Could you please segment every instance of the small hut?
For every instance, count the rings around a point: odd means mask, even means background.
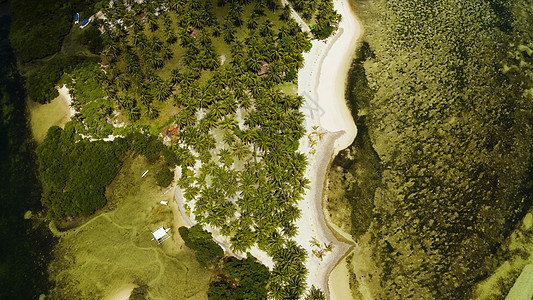
[[[166,229],[162,226],[161,227],[154,231],[152,233],[154,237],[152,240],[155,240],[159,243],[157,244],[161,244],[169,238],[171,237],[168,235],[168,231],[170,231],[170,228]]]
[[[269,65],[267,62],[264,62],[262,65],[261,69],[257,72],[257,75],[260,76],[264,75],[268,73]]]
[[[171,125],[163,130],[163,134],[168,137],[171,138],[179,133],[179,128],[175,125]]]
[[[195,28],[189,28],[188,30],[187,28],[187,33],[189,33],[190,37],[195,38],[195,39],[198,38],[199,32],[199,30]]]

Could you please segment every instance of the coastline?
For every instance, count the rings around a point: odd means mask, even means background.
[[[319,142],[318,150],[303,146],[299,151],[308,154],[310,162],[308,167],[309,173],[305,176],[311,180],[311,185],[302,202],[313,203],[313,209],[307,211],[305,205],[301,205],[302,213],[302,220],[314,220],[310,222],[301,222],[297,224],[301,231],[312,226],[314,231],[320,232],[319,242],[324,243],[331,243],[335,245],[333,252],[327,255],[323,261],[314,261],[312,255],[308,261],[307,266],[310,272],[307,286],[314,285],[322,289],[329,299],[335,299],[336,295],[331,292],[345,290],[350,293],[349,286],[344,286],[346,282],[333,282],[329,280],[333,270],[354,247],[352,242],[345,239],[343,233],[336,232],[336,228],[329,226],[323,208],[324,194],[329,166],[338,152],[351,145],[357,133],[357,129],[350,110],[347,105],[345,97],[345,90],[348,77],[348,72],[356,50],[358,40],[362,33],[362,29],[350,5],[348,0],[333,0],[334,8],[342,17],[338,30],[334,36],[322,41],[312,40],[313,47],[309,53],[304,53],[304,67],[299,71],[298,91],[305,99],[304,113],[307,132],[319,131],[326,132],[329,137]],[[303,245],[307,241],[299,235],[296,239]],[[305,140],[300,142],[305,145]],[[336,288],[331,288],[334,283]]]
[[[69,88],[64,84],[62,87],[56,87],[61,97],[63,97],[64,100],[69,109],[68,116],[69,121],[71,117],[75,115],[76,111],[75,110],[72,106],[72,99],[71,97]]]
[[[308,252],[306,267],[309,271],[307,279],[307,288],[314,286],[321,289],[328,299],[332,299],[329,285],[331,272],[353,248],[353,244],[345,239],[328,225],[323,209],[323,200],[327,179],[327,174],[331,163],[338,152],[351,145],[357,133],[355,124],[345,99],[345,88],[348,77],[348,73],[357,45],[357,41],[361,34],[361,28],[356,19],[348,0],[334,0],[334,8],[343,16],[335,35],[323,41],[313,40],[310,52],[304,54],[304,66],[298,73],[298,94],[303,96],[304,104],[301,110],[305,114],[304,124],[307,134],[300,141],[299,152],[306,154],[309,162],[304,176],[312,182],[299,203],[302,215],[296,222],[298,232],[294,239]],[[176,185],[174,199],[177,205],[173,205],[173,210],[178,209],[187,227],[196,224],[194,218],[188,217],[186,213],[181,189]],[[273,264],[271,258],[255,246],[247,251],[272,270]],[[229,248],[229,241],[211,228],[207,228],[213,235],[214,240],[223,247],[226,252],[237,257]],[[333,245],[332,251],[327,251],[321,259],[312,252],[322,250],[312,243],[313,239],[324,245]],[[175,176],[179,177],[180,171],[177,167]],[[337,286],[336,290],[346,288]]]

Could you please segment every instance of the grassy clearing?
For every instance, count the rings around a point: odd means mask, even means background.
[[[78,228],[65,235],[54,251],[55,260],[50,264],[50,274],[55,274],[55,289],[51,291],[50,298],[57,299],[75,298],[82,299],[101,299],[123,286],[130,284],[147,287],[149,299],[207,299],[207,291],[211,273],[201,268],[198,264],[192,251],[185,247],[177,231],[177,226],[181,225],[181,220],[177,220],[169,207],[158,204],[162,200],[172,201],[173,192],[161,197],[162,189],[156,186],[154,176],[163,166],[163,163],[149,164],[143,157],[127,158],[118,175],[106,191],[108,202],[107,211]],[[160,246],[152,240],[151,231],[162,225],[172,227],[170,239]],[[140,177],[146,169],[151,170],[144,179]]]
[[[64,98],[60,95],[49,103],[45,104],[40,104],[32,101],[28,101],[28,109],[30,113],[30,123],[32,132],[35,139],[38,143],[42,143],[44,140],[48,129],[52,126],[59,126],[63,128],[65,124],[69,121],[69,107]]]
[[[285,94],[293,96],[297,96],[298,94],[298,88],[297,84],[293,83],[285,82],[283,83],[278,85],[278,88]]]

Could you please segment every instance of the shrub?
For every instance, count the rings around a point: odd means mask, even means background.
[[[161,187],[165,188],[169,186],[172,182],[174,178],[174,174],[171,170],[167,168],[164,168],[158,172],[155,177],[156,179],[157,184]]]
[[[203,267],[208,268],[214,266],[218,262],[219,258],[223,256],[224,252],[222,248],[212,240],[212,234],[202,229],[201,225],[196,225],[190,228],[182,227],[179,228],[179,232],[181,236],[185,243],[185,245],[196,252],[196,256],[198,261]]]

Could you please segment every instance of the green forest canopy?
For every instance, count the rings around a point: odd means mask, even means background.
[[[38,147],[37,151],[39,162],[39,169],[45,193],[42,201],[44,205],[50,209],[50,214],[54,219],[59,220],[67,216],[88,216],[105,205],[106,201],[104,194],[105,188],[111,182],[118,172],[122,164],[119,158],[124,150],[118,150],[113,146],[114,142],[92,142],[85,140],[74,141],[70,127],[65,130],[55,126],[50,128],[43,144]]]
[[[310,47],[310,38],[295,21],[287,16],[276,1],[241,1],[237,2],[194,0],[186,2],[172,0],[164,3],[168,10],[162,9],[163,1],[156,0],[132,5],[131,9],[126,9],[127,3],[118,2],[104,9],[107,19],[103,24],[102,46],[102,61],[106,65],[105,72],[94,62],[81,63],[72,68],[60,58],[52,60],[50,69],[43,68],[29,78],[36,99],[43,102],[53,93],[54,79],[60,76],[71,90],[72,106],[78,111],[65,131],[54,128],[40,150],[41,174],[47,186],[44,201],[56,217],[89,214],[106,203],[101,193],[92,200],[71,193],[77,182],[84,182],[65,166],[77,166],[77,173],[88,166],[80,158],[90,161],[95,153],[103,153],[119,167],[121,153],[129,148],[154,160],[163,154],[171,166],[178,164],[183,168],[180,183],[186,199],[191,200],[200,195],[193,212],[202,225],[211,225],[230,238],[233,250],[242,252],[256,244],[274,258],[276,276],[268,278],[272,298],[297,298],[305,293],[305,250],[291,239],[297,234],[295,220],[301,215],[297,203],[309,182],[303,175],[307,162],[306,155],[298,152],[299,140],[305,133],[303,114],[299,110],[304,98],[282,93],[277,86],[284,83],[295,84],[298,69],[304,64],[302,52]],[[96,179],[90,189],[96,196],[111,179],[115,164],[104,166],[95,162],[93,174],[100,168],[106,176]],[[165,147],[158,149],[156,136],[170,123],[178,129],[170,141],[172,152]],[[111,143],[79,141],[79,134],[99,139],[112,134],[126,136],[127,142],[120,138]],[[206,265],[217,263],[216,247],[211,247],[212,251],[199,255]],[[77,39],[92,46],[94,31]],[[258,77],[258,71],[265,63],[269,64],[268,73]],[[67,162],[68,154],[76,151],[80,157]],[[201,161],[202,167],[197,175],[191,167]],[[126,127],[114,128],[113,122],[125,122]],[[130,139],[130,134],[144,137]],[[237,122],[237,118],[243,118],[244,124]],[[138,132],[151,132],[147,136]]]
[[[92,14],[93,4],[100,1],[94,0],[13,0],[11,6],[12,22],[10,36],[10,40],[13,48],[24,63],[35,59],[42,58],[60,51],[63,39],[68,33],[73,23],[74,14],[77,12],[85,12],[87,16]]]

